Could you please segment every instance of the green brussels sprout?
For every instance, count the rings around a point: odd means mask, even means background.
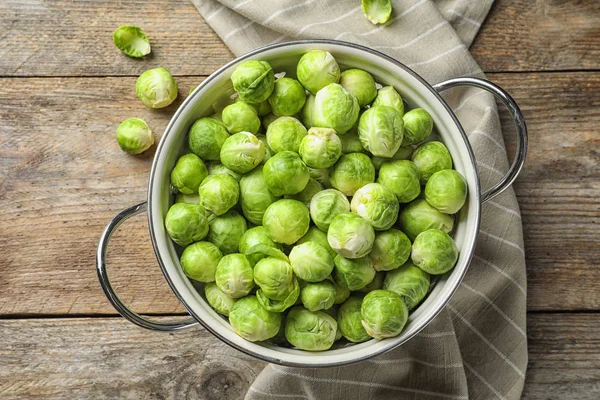
[[[285,331],[285,335],[288,342],[297,348],[302,350],[313,351],[322,351],[327,350],[332,346],[335,341],[337,329],[337,323],[334,318],[322,311],[311,312],[303,307],[293,307],[290,311],[286,318]]]
[[[253,107],[256,111],[256,112],[259,117],[263,117],[270,113],[271,113],[271,106],[268,100],[266,100],[259,103],[255,103],[245,102],[248,104]],[[240,102],[244,101],[238,96],[234,99],[234,103]]]
[[[371,74],[363,70],[357,69],[350,69],[341,73],[339,84],[343,86],[346,90],[354,95],[357,99],[361,108],[371,103],[377,97],[377,90],[375,82]]]
[[[185,274],[190,278],[197,281],[206,283],[215,281],[215,273],[219,262],[223,256],[221,252],[213,243],[203,241],[193,243],[185,248],[180,257],[180,262]]]
[[[207,283],[204,287],[204,291],[206,299],[209,304],[214,310],[223,315],[228,316],[236,300],[220,290],[216,284],[211,282],[212,283]]]
[[[333,306],[336,294],[336,290],[332,283],[328,281],[321,281],[323,282],[308,283],[301,289],[300,296],[303,306],[310,311],[326,310]]]
[[[383,163],[379,171],[377,183],[381,184],[389,189],[393,192],[400,203],[408,203],[418,197],[421,192],[419,171],[415,163],[409,160],[398,160]]]
[[[192,194],[188,194],[178,193],[175,199],[175,203],[181,203],[194,204],[199,203],[199,195],[196,193]]]
[[[299,278],[306,282],[319,282],[327,278],[332,273],[334,266],[334,262],[332,257],[327,249],[317,242],[310,241],[294,246],[289,254],[289,258],[294,274]]]
[[[283,77],[276,80],[274,84],[274,89],[268,100],[271,106],[273,114],[277,116],[291,116],[296,114],[301,110],[305,103],[306,99],[306,95],[304,87],[297,80],[290,78]]]
[[[224,142],[230,136],[224,124],[218,120],[211,117],[197,119],[190,128],[188,140],[189,147],[192,152],[204,160],[211,160],[218,161],[220,158],[220,152]]]
[[[138,118],[128,118],[119,125],[116,131],[116,136],[119,147],[126,153],[134,155],[140,154],[150,148],[154,143],[154,137],[152,132],[146,122]]]
[[[353,296],[347,299],[340,307],[337,316],[338,329],[339,329],[343,337],[354,343],[361,343],[371,338],[362,325],[361,320],[361,308],[363,300],[359,297]]]
[[[333,128],[340,136],[350,130],[355,124],[358,118],[360,107],[358,101],[355,96],[338,84],[332,83],[319,90],[315,98],[313,113],[313,123],[315,127]]]
[[[267,186],[273,195],[280,196],[287,194],[291,195],[296,194],[304,190],[310,178],[309,172],[307,166],[303,163],[298,154],[290,151],[283,151],[276,154],[267,161],[264,166],[263,173],[264,179]]]
[[[236,67],[231,76],[232,83],[235,90],[238,94],[240,100],[252,103],[260,103],[268,99],[274,88],[274,73],[272,68],[268,62],[264,61],[251,60],[242,63]]]
[[[377,92],[377,96],[373,102],[372,106],[385,106],[393,108],[400,113],[401,116],[404,115],[404,104],[401,95],[396,91],[394,87],[390,86],[386,86],[381,88]]]
[[[333,187],[348,196],[353,196],[357,190],[367,184],[375,182],[375,169],[370,159],[367,155],[360,153],[343,154],[330,170],[330,182]]]
[[[271,193],[266,185],[263,174],[263,167],[259,166],[241,178],[240,183],[240,190],[242,211],[247,220],[254,224],[259,225],[262,223],[262,219],[265,212],[268,207],[278,199]]]
[[[229,137],[224,143],[221,149],[220,156],[222,164],[232,171],[242,174],[249,172],[261,163],[265,156],[266,151],[263,143],[254,134],[247,132],[240,132]]]
[[[208,176],[207,168],[201,159],[193,153],[189,153],[180,157],[177,162],[171,173],[171,184],[182,193],[187,194],[197,193],[201,182]]]
[[[208,164],[208,175],[228,175],[235,179],[238,183],[240,181],[243,175],[230,170],[229,168],[218,162],[212,162]]]
[[[387,230],[395,223],[398,217],[399,208],[399,204],[396,197],[392,191],[385,186],[378,183],[369,183],[355,192],[351,202],[351,210],[369,222],[376,230]]]
[[[268,257],[262,259],[257,262],[254,268],[254,281],[260,288],[263,294],[270,299],[284,301],[294,289],[294,282],[295,278],[293,274],[292,266],[286,261],[272,257]]]
[[[322,231],[315,226],[311,226],[303,237],[298,240],[296,244],[299,245],[308,242],[315,242],[319,244],[326,249],[329,254],[333,259],[337,256],[337,252],[331,248],[328,242],[327,238],[327,234]]]
[[[168,233],[172,240],[181,246],[186,246],[193,242],[199,241],[206,237],[209,229],[207,218],[205,216],[205,209],[199,204],[194,204],[178,203],[171,206],[166,215],[165,220],[165,226]]]
[[[452,231],[454,223],[454,219],[449,215],[441,213],[436,209],[427,203],[427,201],[422,199],[417,199],[410,203],[400,212],[399,219],[402,231],[413,241],[421,233],[430,229],[438,229],[448,233]]]
[[[236,301],[229,313],[229,322],[239,336],[249,341],[253,342],[266,340],[276,336],[280,329],[282,316],[278,313],[266,310],[260,303],[256,296],[247,296]]]
[[[232,298],[240,298],[249,294],[254,287],[254,274],[251,264],[244,254],[234,253],[223,256],[219,262],[215,274],[215,282],[219,289]]]
[[[358,127],[358,134],[363,147],[375,156],[392,158],[399,148],[403,139],[404,130],[402,117],[400,113],[393,108],[385,106],[374,106],[365,111],[361,116]]]
[[[351,291],[349,289],[342,286],[338,285],[332,277],[330,277],[329,280],[334,286],[336,290],[336,294],[334,302],[335,305],[344,303],[350,296],[351,295]]]
[[[367,220],[356,214],[348,212],[339,214],[333,219],[328,230],[328,241],[331,247],[339,254],[347,258],[361,258],[368,254],[372,248],[375,236],[373,227]]]
[[[459,211],[465,203],[467,195],[467,182],[461,174],[454,170],[447,169],[436,172],[428,179],[425,189],[425,198],[427,202],[441,212],[448,214],[453,214]]]
[[[394,292],[386,290],[374,290],[366,295],[363,300],[361,307],[361,322],[367,333],[372,337],[379,340],[399,335],[404,327],[408,319],[408,310],[406,305],[402,300],[400,296]]]
[[[262,123],[263,129],[266,131],[271,123],[280,118],[271,113],[269,113],[263,118]]]
[[[128,56],[135,58],[140,58],[151,53],[151,48],[150,43],[144,31],[140,28],[136,26],[123,25],[113,32],[113,40],[116,47]]]
[[[245,231],[241,237],[239,243],[239,251],[244,254],[252,264],[256,264],[260,259],[265,258],[265,255],[256,253],[257,254],[249,254],[249,250],[259,243],[282,251],[282,246],[279,244],[271,240],[263,226],[258,226]]]
[[[342,144],[340,138],[336,135],[335,130],[328,128],[310,128],[308,135],[303,138],[300,144],[299,151],[300,156],[307,166],[314,168],[321,169],[329,168],[338,160],[341,155]]]
[[[419,146],[411,155],[411,159],[416,165],[419,170],[420,176],[420,184],[425,185],[430,176],[439,171],[452,168],[452,159],[450,154],[446,147],[443,143],[436,141],[430,141]]]
[[[268,207],[264,214],[262,223],[271,239],[275,242],[290,245],[298,240],[307,233],[310,222],[310,218],[308,208],[302,203],[296,200],[288,199],[283,199],[275,202]]]
[[[458,259],[458,249],[453,239],[446,233],[437,229],[430,229],[419,234],[415,239],[412,247],[411,258],[414,265],[420,268],[429,274],[436,275],[444,274],[453,268]]]
[[[247,224],[245,219],[241,215],[234,211],[231,211],[215,218],[209,223],[210,229],[208,235],[208,240],[217,246],[223,254],[229,254],[238,252],[239,248],[239,243],[242,236],[247,229]]]
[[[262,165],[276,153],[269,147],[268,142],[266,136],[261,134],[257,134],[256,136],[263,144],[265,148],[265,155],[262,161],[261,162]]]
[[[285,299],[281,300],[275,300],[271,299],[265,295],[262,289],[259,289],[256,294],[257,297],[262,306],[269,311],[276,312],[280,313],[284,311],[295,304],[299,298],[300,294],[300,287],[297,279],[293,277],[293,285],[291,290]]]
[[[231,134],[242,132],[249,132],[253,134],[257,133],[260,127],[261,122],[257,114],[256,109],[249,104],[244,102],[238,102],[227,106],[223,109],[222,114],[223,123]]]
[[[414,149],[411,147],[400,147],[391,159],[382,157],[372,157],[371,159],[376,171],[379,171],[382,165],[387,162],[391,162],[397,160],[410,160],[411,154]]]
[[[203,180],[199,190],[200,204],[207,210],[218,216],[224,214],[237,204],[239,197],[239,186],[235,179],[228,175],[224,174],[218,175],[210,175]]]
[[[311,178],[304,189],[300,192],[294,195],[286,195],[283,197],[297,200],[303,203],[308,206],[315,195],[323,190],[323,186],[316,180]]]
[[[382,289],[385,276],[385,272],[381,271],[377,271],[375,275],[375,276],[371,282],[362,288],[357,290],[357,292],[366,293],[368,293],[372,291]]]
[[[307,130],[296,118],[290,117],[279,117],[271,123],[268,126],[266,134],[268,144],[274,153],[285,151],[299,152],[300,143],[307,134]]]
[[[160,67],[145,71],[137,78],[135,89],[138,97],[147,108],[163,108],[168,106],[177,98],[178,92],[178,87],[176,82],[167,69]]]
[[[311,94],[308,94],[304,105],[301,111],[301,119],[304,126],[308,129],[314,126],[313,122],[314,104],[315,100],[315,96]]]
[[[376,272],[372,265],[372,260],[368,257],[352,259],[345,258],[339,254],[334,260],[335,266],[333,274],[333,278],[337,284],[352,291],[360,289],[372,282],[376,275]]]
[[[321,310],[323,312],[327,314],[333,318],[337,320],[338,308],[335,304],[333,306],[327,309]],[[335,342],[336,341],[342,338],[342,335],[338,325],[336,332]],[[332,285],[336,286],[333,284],[332,284]]]
[[[363,13],[368,20],[372,23],[376,25],[386,23],[390,19],[392,11],[392,5],[391,0],[362,0],[362,9]]]
[[[327,189],[316,194],[312,199],[310,203],[310,213],[312,220],[318,228],[325,232],[327,232],[333,218],[342,213],[350,211],[350,204],[346,196],[342,193],[334,189]]]
[[[362,144],[358,135],[357,126],[355,126],[348,132],[340,137],[342,145],[342,154],[357,153],[365,153],[366,151],[362,146]]]
[[[411,251],[411,243],[408,237],[402,232],[396,229],[391,229],[376,234],[372,250],[369,256],[372,260],[374,269],[378,271],[387,271],[395,269],[401,266],[409,259]]]
[[[430,286],[430,275],[426,272],[415,266],[409,261],[397,269],[388,272],[384,280],[383,289],[395,292],[400,296],[405,303],[409,311],[416,307],[424,298],[427,294]]]
[[[417,108],[409,111],[403,116],[404,126],[404,136],[402,144],[403,147],[410,145],[419,143],[426,139],[431,133],[433,129],[433,120],[430,114],[425,110],[421,108]]]
[[[314,50],[306,53],[302,56],[297,66],[297,77],[301,84],[313,95],[326,86],[332,83],[337,83],[340,78],[340,69],[334,57],[328,52],[320,50]]]
[[[331,185],[329,179],[329,169],[317,169],[309,167],[308,166],[309,174],[310,178],[314,179],[318,182],[325,188],[331,188]]]

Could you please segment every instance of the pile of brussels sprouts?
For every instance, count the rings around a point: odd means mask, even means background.
[[[452,168],[452,159],[443,142],[428,140],[434,126],[429,112],[418,107],[407,112],[400,94],[391,86],[380,87],[369,73],[355,68],[342,71],[331,53],[318,50],[304,54],[297,65],[296,79],[286,76],[277,78],[268,62],[253,60],[241,63],[230,76],[238,96],[219,113],[198,120],[190,127],[188,144],[191,152],[180,157],[171,173],[171,183],[178,193],[166,216],[166,229],[172,240],[183,248],[180,261],[185,274],[194,281],[203,282],[206,299],[216,312],[228,317],[237,334],[249,341],[266,341],[310,351],[325,351],[341,338],[354,343],[397,336],[403,329],[410,313],[426,296],[430,287],[430,276],[450,272],[458,259],[458,249],[450,235],[455,218],[467,198],[466,180]]]

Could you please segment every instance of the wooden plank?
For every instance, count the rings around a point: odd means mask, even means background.
[[[146,69],[161,65],[178,75],[209,74],[231,59],[233,55],[203,20],[189,0],[125,0],[117,3],[109,0],[51,1],[34,0],[20,1],[14,0],[0,4],[0,76],[91,76],[138,75]],[[474,56],[486,71],[528,71],[535,70],[600,69],[600,3],[594,0],[568,1],[539,0],[533,6],[529,0],[497,1],[473,46]],[[135,24],[145,29],[151,40],[154,53],[144,61],[131,59],[121,54],[112,44],[112,32],[122,24]]]
[[[0,277],[3,289],[0,293],[0,315],[15,314],[85,315],[115,313],[100,290],[94,270],[94,253],[100,233],[108,221],[120,210],[144,200],[152,154],[136,157],[126,155],[119,150],[114,138],[114,129],[124,118],[134,116],[144,118],[154,130],[158,140],[177,104],[165,110],[147,110],[132,91],[135,77],[101,78],[5,79],[0,81],[0,194]],[[529,279],[529,310],[600,309],[600,294],[596,284],[600,279],[597,254],[599,239],[597,222],[600,197],[597,126],[600,122],[600,73],[579,73],[563,74],[494,74],[490,76],[513,94],[523,107],[530,128],[530,152],[527,166],[517,184],[523,215]],[[144,216],[140,216],[123,226],[111,245],[109,261],[110,273],[123,300],[140,312],[166,314],[184,311],[170,291],[157,265],[150,245]],[[200,78],[179,78],[182,94],[199,82]],[[507,132],[508,147],[514,147],[514,138]]]
[[[165,398],[240,399],[264,364],[226,346],[201,328],[173,333],[149,332],[133,326],[119,318],[102,318],[82,319],[65,319],[0,320],[0,337],[5,338],[0,353],[4,368],[0,368],[0,393],[3,398],[11,399],[20,397],[53,398]],[[528,317],[529,362],[523,399],[597,399],[600,394],[600,319],[597,314],[534,314]]]

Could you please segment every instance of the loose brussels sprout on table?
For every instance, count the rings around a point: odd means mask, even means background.
[[[163,108],[168,106],[177,98],[178,92],[178,85],[167,69],[160,67],[145,71],[137,78],[135,89],[138,97],[144,105],[150,108]]]
[[[126,153],[134,155],[140,154],[150,148],[154,143],[154,137],[152,132],[146,122],[138,118],[128,118],[119,125],[116,131],[116,136],[119,147]]]

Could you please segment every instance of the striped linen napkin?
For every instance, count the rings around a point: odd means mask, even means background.
[[[481,228],[473,261],[463,282],[449,305],[423,332],[401,347],[359,365],[320,369],[300,369],[268,365],[249,389],[246,399],[418,399],[519,399],[523,387],[527,362],[526,319],[526,278],[521,218],[514,190],[510,189],[483,206]],[[192,0],[204,18],[236,55],[268,44],[295,39],[327,38],[358,43],[383,52],[408,65],[432,84],[457,76],[484,76],[468,49],[493,3],[488,0],[395,0],[393,18],[384,26],[373,26],[362,14],[359,0]],[[476,88],[450,90],[445,96],[463,125],[475,152],[483,190],[500,180],[509,167],[495,102],[492,96]]]

